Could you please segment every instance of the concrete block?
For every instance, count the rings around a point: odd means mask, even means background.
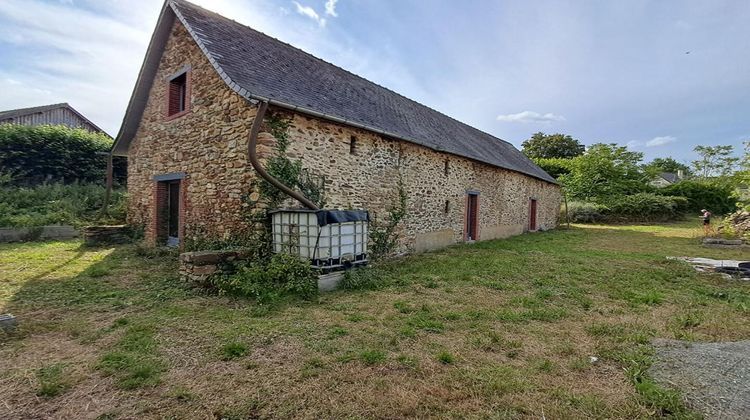
[[[318,288],[320,292],[327,292],[332,291],[338,289],[339,286],[344,277],[345,273],[346,272],[341,271],[320,275],[318,279]]]

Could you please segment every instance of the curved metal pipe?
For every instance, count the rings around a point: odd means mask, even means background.
[[[258,159],[256,150],[257,144],[257,138],[266,112],[268,107],[268,102],[263,101],[259,103],[258,110],[253,122],[251,129],[248,146],[248,157],[251,164],[261,177],[289,196],[298,201],[306,207],[312,210],[319,210],[318,206],[303,195],[303,194],[293,190],[276,179],[272,176],[263,168]]]

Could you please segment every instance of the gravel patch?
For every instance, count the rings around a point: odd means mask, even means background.
[[[655,351],[655,360],[649,372],[657,383],[680,390],[693,408],[703,413],[707,418],[720,419],[750,419],[750,340],[734,342],[698,343],[660,339],[654,341]]]

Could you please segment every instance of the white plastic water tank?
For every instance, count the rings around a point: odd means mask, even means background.
[[[368,224],[369,218],[368,212],[363,210],[326,210],[284,209],[270,212],[272,219],[272,233],[273,249],[274,253],[285,252],[310,260],[313,266],[328,269],[346,268],[355,265],[367,263]]]

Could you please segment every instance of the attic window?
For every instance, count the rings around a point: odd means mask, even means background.
[[[351,136],[350,138],[349,151],[350,154],[355,155],[357,151],[357,140],[355,136]]]
[[[189,110],[189,75],[188,71],[183,71],[183,72],[171,78],[168,84],[168,106],[167,117],[176,117],[183,114]]]

